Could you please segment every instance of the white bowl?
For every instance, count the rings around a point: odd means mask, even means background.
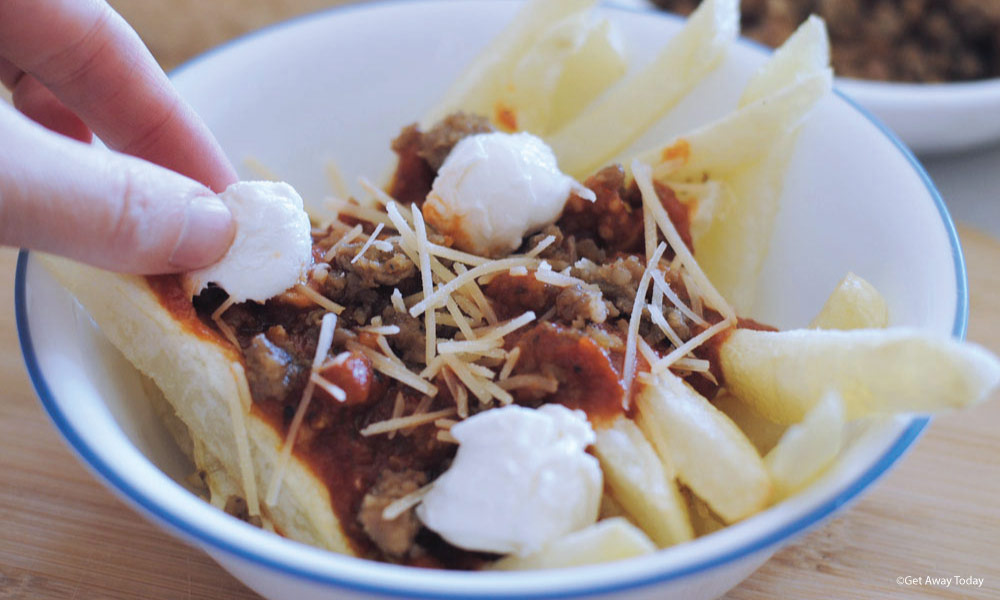
[[[16,284],[17,323],[28,371],[45,407],[69,444],[106,484],[140,512],[175,535],[202,548],[237,577],[268,598],[485,597],[546,598],[713,598],[737,584],[782,546],[842,508],[882,475],[918,436],[927,419],[901,418],[882,422],[859,433],[832,470],[806,492],[720,532],[637,559],[579,569],[514,573],[472,573],[414,569],[340,556],[272,535],[228,516],[196,498],[180,484],[190,469],[146,401],[141,379],[95,329],[87,317],[26,252],[19,259]],[[298,186],[308,198],[322,196],[324,161],[334,157],[346,174],[380,176],[391,162],[389,142],[402,125],[414,121],[517,7],[506,0],[455,2],[430,0],[368,5],[334,10],[276,26],[213,51],[174,73],[175,84],[205,118],[235,162],[252,155]],[[875,284],[887,298],[894,324],[919,326],[945,335],[964,336],[967,314],[966,278],[958,240],[943,203],[918,163],[891,134],[841,96],[824,100],[803,130],[786,182],[783,202],[754,317],[784,327],[805,324],[845,272],[851,269]],[[766,57],[758,48],[741,42],[723,66],[650,135],[682,130],[731,109],[750,71]],[[625,31],[639,61],[680,26],[678,20],[657,14],[607,10]]]
[[[923,84],[873,81],[839,78],[836,83],[839,89],[859,102],[881,120],[915,152],[928,155],[948,153],[971,149],[1000,141],[1000,78],[966,82]]]

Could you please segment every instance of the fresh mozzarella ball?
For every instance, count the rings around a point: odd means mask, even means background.
[[[539,138],[528,133],[485,133],[466,137],[455,146],[440,169],[423,208],[424,216],[439,232],[452,238],[459,249],[487,256],[496,256],[510,253],[518,248],[527,233],[540,229],[557,220],[572,192],[592,201],[596,198],[591,191],[560,171],[552,150]]]
[[[222,259],[212,265],[186,274],[185,287],[190,295],[196,295],[210,283],[218,284],[237,302],[252,300],[262,302],[287,290],[304,279],[312,263],[311,225],[300,195],[287,183],[255,181],[234,183],[218,196],[229,209],[236,224],[236,231],[233,243]]]
[[[426,526],[457,547],[493,553],[526,555],[538,550],[549,542],[596,522],[602,491],[602,473],[596,459],[584,450],[596,437],[584,414],[557,404],[547,404],[536,410],[515,405],[485,411],[453,426],[451,432],[460,444],[452,466],[437,479],[417,510],[417,514]]]

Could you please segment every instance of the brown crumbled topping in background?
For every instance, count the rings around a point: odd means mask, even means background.
[[[777,48],[809,14],[817,14],[826,20],[832,44],[832,63],[836,73],[841,76],[869,79],[916,82],[939,82],[973,80],[1000,77],[1000,0],[742,0],[742,35]],[[686,15],[695,9],[698,0],[654,0],[655,4],[664,9]]]

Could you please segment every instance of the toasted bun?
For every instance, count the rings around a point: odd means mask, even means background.
[[[110,341],[141,372],[153,380],[188,431],[193,444],[193,456],[199,468],[204,472],[216,506],[230,494],[243,495],[240,465],[229,407],[232,398],[239,398],[237,385],[229,366],[240,358],[228,344],[210,340],[192,333],[161,304],[143,277],[114,274],[67,260],[43,255],[42,263],[53,276],[76,297]],[[265,505],[263,496],[277,464],[282,442],[281,433],[248,409],[245,420],[261,510],[279,532],[295,540],[345,554],[354,554],[332,509],[328,489],[304,463],[293,456],[284,474],[281,492],[275,506]]]

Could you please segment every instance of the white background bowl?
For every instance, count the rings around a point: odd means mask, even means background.
[[[1000,140],[1000,78],[966,82],[922,84],[873,81],[839,78],[836,83],[837,87],[863,105],[882,121],[914,151],[920,154],[941,154],[977,148]]]
[[[646,597],[711,598],[742,580],[782,545],[841,508],[890,467],[922,429],[926,420],[902,418],[883,422],[859,434],[832,471],[803,494],[718,533],[649,556],[614,564],[551,572],[509,573],[456,573],[399,567],[330,554],[257,530],[210,507],[179,485],[189,469],[148,405],[140,378],[94,329],[87,318],[34,261],[22,255],[17,282],[18,323],[29,373],[58,428],[91,468],[126,501],[171,532],[203,548],[240,579],[269,598],[371,597]],[[378,179],[392,163],[388,143],[402,126],[417,119],[473,55],[512,16],[515,5],[501,0],[479,2],[415,1],[336,10],[275,27],[210,53],[175,73],[175,84],[206,120],[234,161],[253,155],[299,187],[314,202],[324,195],[323,166],[332,157],[349,177],[364,174]],[[790,170],[755,317],[786,328],[806,323],[847,269],[873,282],[886,296],[894,324],[920,326],[944,335],[963,335],[967,310],[965,275],[957,239],[943,204],[917,163],[897,142],[842,97],[825,99],[803,131]],[[649,134],[653,139],[708,121],[734,106],[743,82],[764,57],[760,50],[742,43],[698,91]],[[676,19],[647,13],[607,11],[624,30],[637,63],[647,57],[680,26]]]

